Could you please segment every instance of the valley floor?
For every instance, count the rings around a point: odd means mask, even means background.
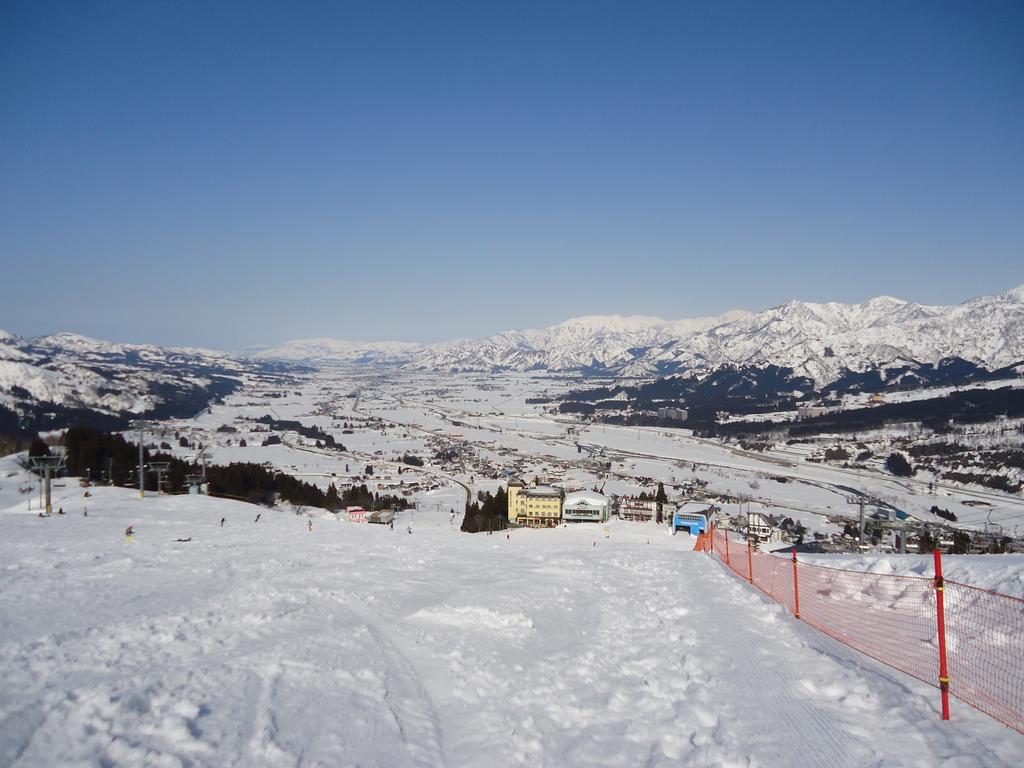
[[[340,522],[327,513],[305,516],[260,508],[206,497],[151,497],[141,501],[128,490],[100,488],[88,499],[68,487],[60,501],[67,515],[41,519],[13,501],[0,513],[0,764],[7,766],[664,766],[1019,766],[1024,758],[1024,737],[955,701],[952,722],[939,721],[937,691],[860,655],[801,625],[706,556],[691,551],[693,541],[652,526],[624,523],[489,535],[461,535],[446,513],[406,512],[394,528]]]

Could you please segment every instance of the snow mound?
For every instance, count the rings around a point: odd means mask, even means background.
[[[436,607],[421,610],[413,614],[410,618],[472,631],[484,630],[512,635],[525,635],[533,630],[533,621],[520,613],[507,614],[481,607],[469,606],[458,606],[456,607]]]
[[[956,555],[944,554],[942,558],[944,578],[953,581],[1015,597],[1024,599],[1024,554],[984,555]],[[805,563],[882,575],[894,575],[934,577],[934,555],[903,555],[800,555],[800,561]]]

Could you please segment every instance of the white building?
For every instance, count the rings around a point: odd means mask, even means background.
[[[797,410],[797,417],[801,420],[821,416],[830,413],[832,409],[823,405],[817,404],[811,405],[798,405]]]
[[[762,543],[768,543],[781,541],[781,537],[769,521],[767,516],[759,512],[748,512],[747,519],[747,532],[748,540],[754,543],[755,547]]]
[[[562,515],[564,521],[571,522],[607,522],[610,516],[611,502],[609,498],[596,492],[581,491],[567,494],[564,501]]]
[[[686,421],[688,417],[688,410],[684,409],[667,407],[659,407],[657,410],[657,417],[660,419],[680,421]]]
[[[370,512],[361,507],[355,506],[345,508],[346,515],[349,522],[364,523],[368,522],[368,519]]]

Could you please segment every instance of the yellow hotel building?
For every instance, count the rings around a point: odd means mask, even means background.
[[[556,527],[561,520],[564,493],[561,489],[548,486],[526,487],[522,481],[512,480],[508,487],[508,518],[510,523],[531,527]]]

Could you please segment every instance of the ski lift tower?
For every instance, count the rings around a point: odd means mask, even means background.
[[[859,542],[863,543],[864,539],[865,523],[865,509],[867,505],[872,505],[877,507],[883,505],[883,502],[878,498],[864,494],[848,495],[846,499],[847,504],[859,505]]]
[[[992,510],[989,510],[983,531],[986,539],[992,542],[999,542],[1003,536],[1003,525],[991,522],[991,516]]]
[[[195,467],[197,463],[202,463],[202,470],[199,472],[191,472],[185,476],[185,483],[188,487],[188,494],[203,494],[203,487],[206,483],[206,451],[205,449],[197,456],[193,466]]]
[[[45,482],[45,514],[50,515],[52,511],[51,498],[51,477],[65,467],[65,459],[63,455],[31,457],[31,461],[33,469],[42,473],[42,477]]]
[[[162,482],[164,474],[170,466],[170,462],[164,461],[151,461],[149,465],[150,471],[157,473],[157,493],[162,495],[163,491]]]
[[[144,450],[145,452],[144,439],[144,430],[149,424],[146,420],[136,419],[131,422],[131,426],[138,431],[139,465],[138,463],[139,481],[139,488],[140,498],[144,498],[145,471]]]
[[[185,482],[189,489],[189,494],[197,494],[201,493],[203,482],[203,476],[199,473],[192,473],[185,475]]]

